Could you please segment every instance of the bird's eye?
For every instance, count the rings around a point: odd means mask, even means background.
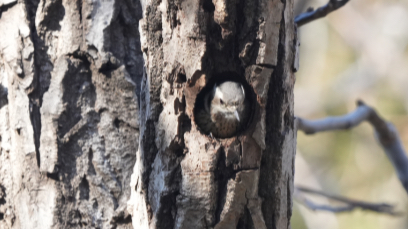
[[[220,100],[220,104],[222,104],[223,106],[224,102],[221,98]]]

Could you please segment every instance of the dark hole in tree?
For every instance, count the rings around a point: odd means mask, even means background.
[[[182,73],[179,73],[177,79],[178,83],[185,83],[187,80],[186,75]]]
[[[200,131],[205,134],[208,135],[212,134],[213,137],[222,138],[227,138],[232,137],[238,135],[247,129],[251,123],[255,112],[256,99],[255,94],[251,86],[247,82],[244,77],[234,72],[222,72],[211,77],[208,81],[206,85],[199,93],[196,98],[193,112],[194,114],[195,122],[199,128]],[[209,131],[204,127],[202,122],[200,122],[201,118],[200,112],[206,112],[205,98],[208,93],[212,93],[216,85],[219,85],[227,81],[231,81],[240,83],[244,87],[245,97],[247,108],[249,113],[244,120],[241,120],[240,128],[236,132],[230,136],[223,137],[217,136],[217,134]],[[215,122],[209,121],[213,123],[209,124],[211,125]],[[206,107],[209,107],[208,103]]]
[[[47,173],[46,176],[50,179],[57,181],[59,181],[58,173]]]
[[[90,190],[88,181],[87,180],[85,175],[82,179],[80,184],[79,185],[80,196],[80,200],[89,200],[89,194]]]
[[[212,0],[204,0],[203,4],[203,8],[205,12],[209,12],[211,13],[215,11],[215,7],[213,3],[212,4]]]
[[[115,118],[114,122],[114,126],[117,128],[119,128],[120,122],[121,121],[117,118]]]

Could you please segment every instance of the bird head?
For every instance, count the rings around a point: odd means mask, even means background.
[[[232,81],[226,81],[218,85],[216,84],[213,89],[213,98],[211,102],[211,113],[216,113],[221,114],[227,119],[235,119],[240,122],[242,118],[241,116],[244,111],[245,107],[245,92],[243,87],[240,83]]]

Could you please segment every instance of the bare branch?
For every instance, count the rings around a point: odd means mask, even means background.
[[[312,21],[326,16],[328,14],[340,8],[346,4],[349,0],[329,0],[329,2],[325,5],[315,10],[312,9],[314,8],[309,8],[306,12],[299,15],[295,17],[295,22],[297,25],[299,27]]]
[[[316,132],[328,131],[333,130],[348,129],[358,125],[363,121],[367,119],[370,114],[371,114],[372,110],[370,107],[364,106],[358,106],[356,110],[350,113],[343,116],[334,117],[330,117],[318,120],[312,120],[314,121],[307,120],[300,118],[296,118],[298,126],[298,130],[301,130],[307,134],[312,134]]]
[[[333,212],[337,213],[342,212],[349,212],[355,209],[359,208],[363,210],[366,210],[381,213],[397,216],[403,213],[394,211],[394,206],[384,203],[373,203],[361,201],[354,200],[344,197],[327,194],[321,191],[315,190],[309,188],[296,186],[295,189],[294,198],[300,203],[312,210],[317,210]],[[315,195],[322,196],[335,201],[340,202],[344,205],[341,206],[334,206],[330,205],[316,204],[305,197],[303,193],[307,193]]]
[[[307,134],[324,131],[344,129],[350,128],[358,125],[363,121],[368,121],[374,128],[377,141],[378,140],[384,151],[393,165],[399,178],[407,193],[408,193],[408,158],[401,142],[398,134],[393,124],[382,119],[373,108],[366,105],[361,101],[357,101],[358,106],[356,110],[343,116],[325,118],[325,119],[311,121],[300,118],[296,118],[295,122],[297,129],[303,131]]]

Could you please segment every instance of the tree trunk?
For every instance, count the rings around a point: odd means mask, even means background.
[[[296,41],[293,17],[293,1],[265,0],[246,1],[242,0],[190,0],[178,1],[152,0],[142,1],[143,19],[140,23],[141,43],[145,62],[145,75],[142,82],[140,101],[140,140],[131,184],[132,194],[128,208],[131,213],[134,228],[178,228],[189,229],[214,228],[218,229],[233,228],[290,228],[296,136],[293,117],[293,95]],[[229,138],[217,138],[202,132],[196,121],[195,109],[199,106],[204,93],[226,78],[244,84],[251,100],[251,118],[242,131]]]
[[[143,62],[138,30],[138,22],[143,13],[139,1],[84,1],[58,0],[50,1],[28,0],[24,1],[10,0],[0,0],[0,228],[132,228],[131,218],[126,209],[127,201],[130,197],[130,180],[136,157],[139,133],[137,92],[143,75]]]
[[[288,228],[291,211],[291,193],[293,189],[293,166],[296,138],[293,125],[294,44],[293,2],[257,0],[251,1],[201,0],[137,2],[133,1],[7,0],[0,1],[0,228],[132,228],[156,228]],[[227,76],[231,79],[243,83],[251,101],[251,117],[244,129],[232,137],[220,139],[202,132],[196,124],[194,110],[201,94]],[[142,50],[145,60],[145,71],[143,75]],[[140,46],[138,27],[142,33]],[[139,26],[143,8],[144,18]]]

